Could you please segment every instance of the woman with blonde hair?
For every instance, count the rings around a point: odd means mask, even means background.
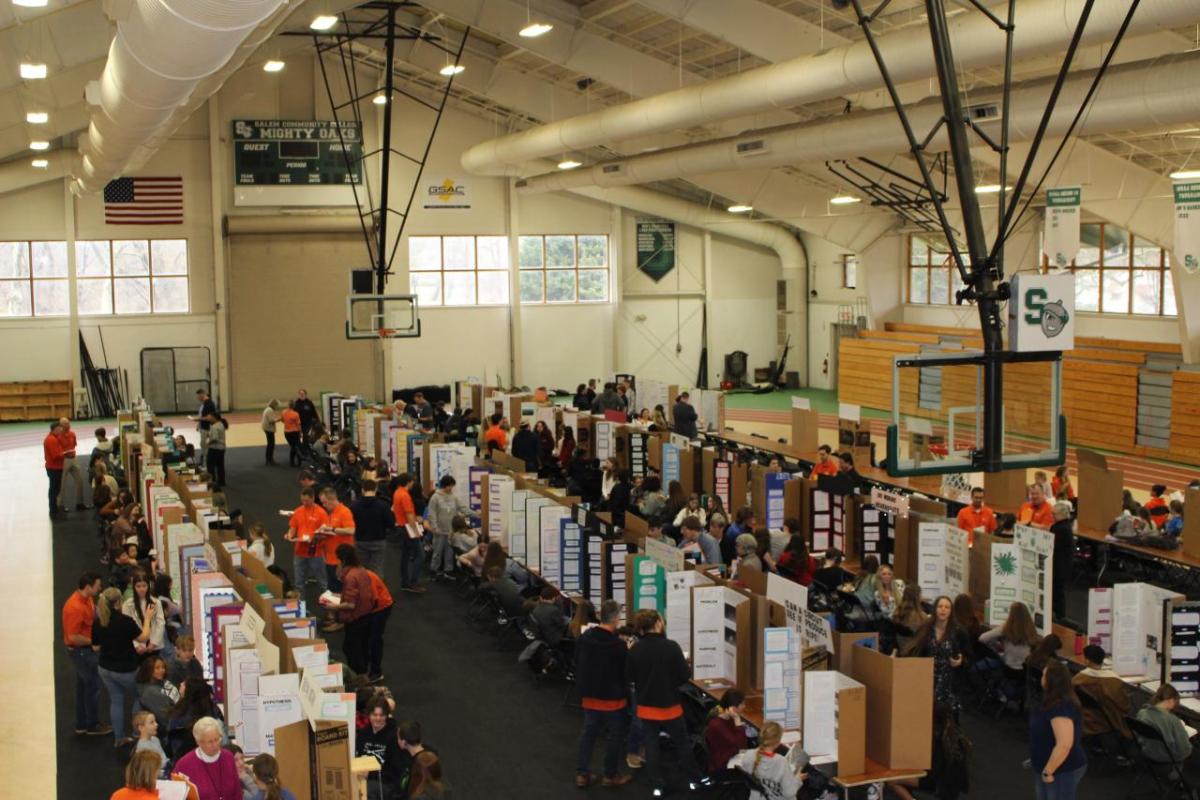
[[[782,728],[777,722],[767,721],[759,731],[759,746],[755,749],[742,751],[728,761],[729,769],[738,769],[747,774],[756,782],[758,787],[750,792],[749,800],[791,800],[796,797],[807,776],[800,765],[793,767],[788,759],[776,753],[782,739]],[[802,758],[800,763],[805,764],[807,759]]]
[[[136,675],[140,660],[134,643],[144,644],[149,640],[160,608],[153,603],[146,606],[141,626],[122,612],[122,594],[117,588],[109,587],[100,594],[96,603],[97,619],[93,627],[93,643],[98,649],[98,672],[110,698],[110,717],[113,727],[114,745],[119,746],[131,742],[126,722],[126,707],[137,700]]]
[[[109,800],[158,800],[157,780],[163,765],[163,759],[158,753],[150,750],[141,750],[134,753],[125,769],[125,786],[112,794]],[[187,781],[186,777],[177,773],[173,773],[170,780],[188,783],[188,800],[200,800],[196,787]]]
[[[249,529],[249,539],[247,550],[252,554],[266,567],[274,565],[274,549],[264,524],[260,522],[254,522]]]

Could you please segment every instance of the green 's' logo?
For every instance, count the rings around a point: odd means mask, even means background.
[[[1047,302],[1049,297],[1045,289],[1039,288],[1032,288],[1025,291],[1023,300],[1025,311],[1024,319],[1028,324],[1039,325],[1047,338],[1057,337],[1065,328],[1070,318],[1061,300]]]

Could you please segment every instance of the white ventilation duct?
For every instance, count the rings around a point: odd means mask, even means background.
[[[525,162],[602,144],[609,144],[652,133],[677,130],[774,109],[782,109],[881,87],[884,83],[866,41],[661,94],[476,144],[462,155],[462,164],[469,173],[520,175]],[[1017,11],[1012,55],[1019,60],[1062,52],[1072,35],[1086,0],[1022,0]],[[1002,63],[1006,37],[981,13],[962,13],[949,22],[957,66],[963,70]],[[892,79],[897,83],[930,78],[935,71],[929,37],[923,29],[910,28],[879,36],[878,43]],[[1135,36],[1185,26],[1200,21],[1200,5],[1194,0],[1142,0],[1126,35]],[[1110,43],[1127,13],[1128,3],[1108,1],[1095,4],[1082,38],[1083,45]]]
[[[522,192],[556,191],[590,185],[621,185],[650,182],[700,174],[772,167],[872,155],[908,152],[909,146],[893,108],[841,116],[824,122],[798,124],[604,162],[585,169],[548,172],[517,183]],[[1200,50],[1109,69],[1075,133],[1081,135],[1190,123],[1200,117]],[[1043,115],[1054,80],[1044,79],[1015,87],[1010,98],[1010,142],[1031,140]],[[1053,137],[1065,134],[1092,81],[1095,70],[1075,74],[1065,83],[1046,134]],[[979,126],[999,142],[999,91],[971,96],[967,114],[978,113]],[[932,129],[944,113],[940,98],[908,107],[907,114],[918,137]],[[944,126],[928,145],[930,152],[946,149],[947,139]]]
[[[249,50],[238,51],[252,37],[256,47],[262,36],[252,36],[258,27],[281,20],[286,0],[136,0],[127,4],[111,4],[110,10],[121,15],[101,80],[88,86],[87,97],[93,107],[87,139],[80,148],[85,158],[78,175],[77,190],[96,191],[135,162],[144,162],[171,131],[222,84],[230,65],[240,53],[239,65]],[[267,25],[266,36],[274,27]]]
[[[808,262],[804,247],[794,234],[780,225],[738,218],[723,210],[719,211],[653,190],[632,186],[607,188],[591,187],[572,189],[573,193],[646,214],[660,217],[748,243],[772,249],[780,259],[783,279],[789,282],[789,290],[792,295],[787,327],[792,339],[796,369],[808,384],[807,284]]]

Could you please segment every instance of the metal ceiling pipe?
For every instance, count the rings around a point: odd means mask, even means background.
[[[562,190],[592,185],[607,186],[635,184],[703,174],[907,152],[909,146],[892,108],[841,116],[827,121],[782,127],[618,159],[571,171],[553,170],[517,182],[518,191],[528,193]],[[1110,68],[1075,132],[1079,135],[1168,126],[1191,122],[1200,117],[1200,50]],[[1044,112],[1053,78],[1028,82],[1013,88],[1009,118],[1011,142],[1030,141]],[[1049,137],[1065,134],[1095,75],[1095,69],[1075,74],[1064,86],[1047,131]],[[905,109],[915,131],[930,131],[944,113],[940,99],[932,99]],[[997,91],[971,96],[969,108],[982,110],[991,105],[999,112],[1001,94]],[[996,141],[1000,141],[998,116],[976,122]],[[945,149],[947,139],[944,126],[928,145],[931,151]]]
[[[780,259],[784,279],[792,282],[788,290],[792,295],[788,317],[788,331],[794,344],[792,351],[796,370],[807,380],[808,370],[808,280],[808,261],[806,251],[794,233],[780,225],[734,217],[722,209],[716,210],[653,190],[631,186],[616,187],[583,187],[571,189],[572,193],[711,232],[716,234],[773,250]]]
[[[841,47],[668,92],[490,140],[466,150],[461,165],[472,174],[521,175],[525,162],[583,148],[775,109],[781,109],[882,87],[879,70],[865,40]],[[1018,60],[1058,52],[1072,35],[1085,0],[1021,0],[1017,13],[1012,55]],[[1002,63],[1006,38],[986,16],[973,11],[956,16],[948,26],[961,70]],[[928,78],[935,73],[928,38],[905,29],[877,38],[893,80],[898,83]],[[1200,5],[1193,0],[1143,0],[1126,35],[1137,36],[1200,22]],[[1127,3],[1097,2],[1081,40],[1084,46],[1111,41],[1127,12]]]

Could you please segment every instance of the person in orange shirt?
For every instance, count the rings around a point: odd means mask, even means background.
[[[320,504],[328,516],[327,524],[320,531],[327,535],[323,538],[321,549],[326,567],[326,575],[329,588],[335,593],[340,593],[342,587],[337,575],[338,560],[335,553],[340,544],[354,545],[355,522],[352,512],[349,507],[341,503],[334,488],[327,487],[320,490]]]
[[[49,504],[49,514],[53,519],[59,512],[58,498],[61,491],[64,460],[64,450],[62,442],[60,422],[53,422],[50,426],[50,431],[43,442],[44,452],[44,462],[49,484],[48,500]]]
[[[301,467],[301,418],[294,406],[294,401],[289,401],[287,408],[281,412],[280,418],[284,427],[284,435],[289,447],[289,466]]]
[[[1018,521],[1023,524],[1048,530],[1055,520],[1052,505],[1046,500],[1043,488],[1041,484],[1036,483],[1029,486],[1029,500],[1020,507],[1018,515]]]
[[[1162,484],[1156,484],[1151,487],[1150,493],[1152,497],[1142,506],[1149,512],[1150,516],[1156,527],[1161,528],[1164,524],[1169,514],[1169,507],[1165,496],[1168,488]]]
[[[409,489],[414,479],[409,473],[400,473],[395,480],[396,487],[392,499],[392,509],[395,520],[395,524],[401,535],[401,577],[400,590],[415,593],[422,593],[426,590],[419,584],[424,557],[423,546],[424,536]]]
[[[302,594],[308,579],[317,583],[321,592],[327,591],[328,587],[324,560],[319,540],[321,530],[329,526],[329,518],[324,508],[315,503],[316,493],[310,488],[304,488],[300,492],[301,505],[292,512],[287,533],[284,538],[295,543],[294,560],[294,585]]]
[[[62,621],[65,643],[76,674],[75,699],[75,726],[74,731],[76,735],[104,735],[112,732],[111,726],[100,724],[98,713],[100,687],[101,683],[98,668],[97,652],[93,650],[92,627],[95,611],[94,597],[100,592],[102,584],[100,576],[92,572],[85,572],[79,578],[76,589],[64,604],[62,611]]]
[[[1073,503],[1076,499],[1076,494],[1070,479],[1069,471],[1066,465],[1061,465],[1056,469],[1054,477],[1051,480],[1051,491],[1054,498],[1057,499],[1063,498]]]
[[[822,444],[818,447],[818,461],[814,466],[809,476],[810,481],[820,475],[833,476],[838,474],[839,470],[839,466],[836,460],[831,457],[832,451],[831,446]]]
[[[160,797],[156,782],[163,767],[162,755],[152,750],[141,750],[134,753],[125,769],[125,786],[112,794],[109,800],[156,800]],[[199,800],[198,788],[182,774],[172,773],[169,780],[187,783],[187,800]]]
[[[493,449],[507,450],[507,431],[509,427],[508,420],[499,414],[494,414],[489,421],[492,423],[484,435],[484,447],[485,455],[490,453]]]
[[[967,531],[969,547],[973,545],[976,530],[981,528],[989,534],[994,532],[997,526],[997,522],[993,510],[984,504],[984,490],[980,487],[973,487],[971,491],[971,504],[963,508],[957,515],[957,528]]]

